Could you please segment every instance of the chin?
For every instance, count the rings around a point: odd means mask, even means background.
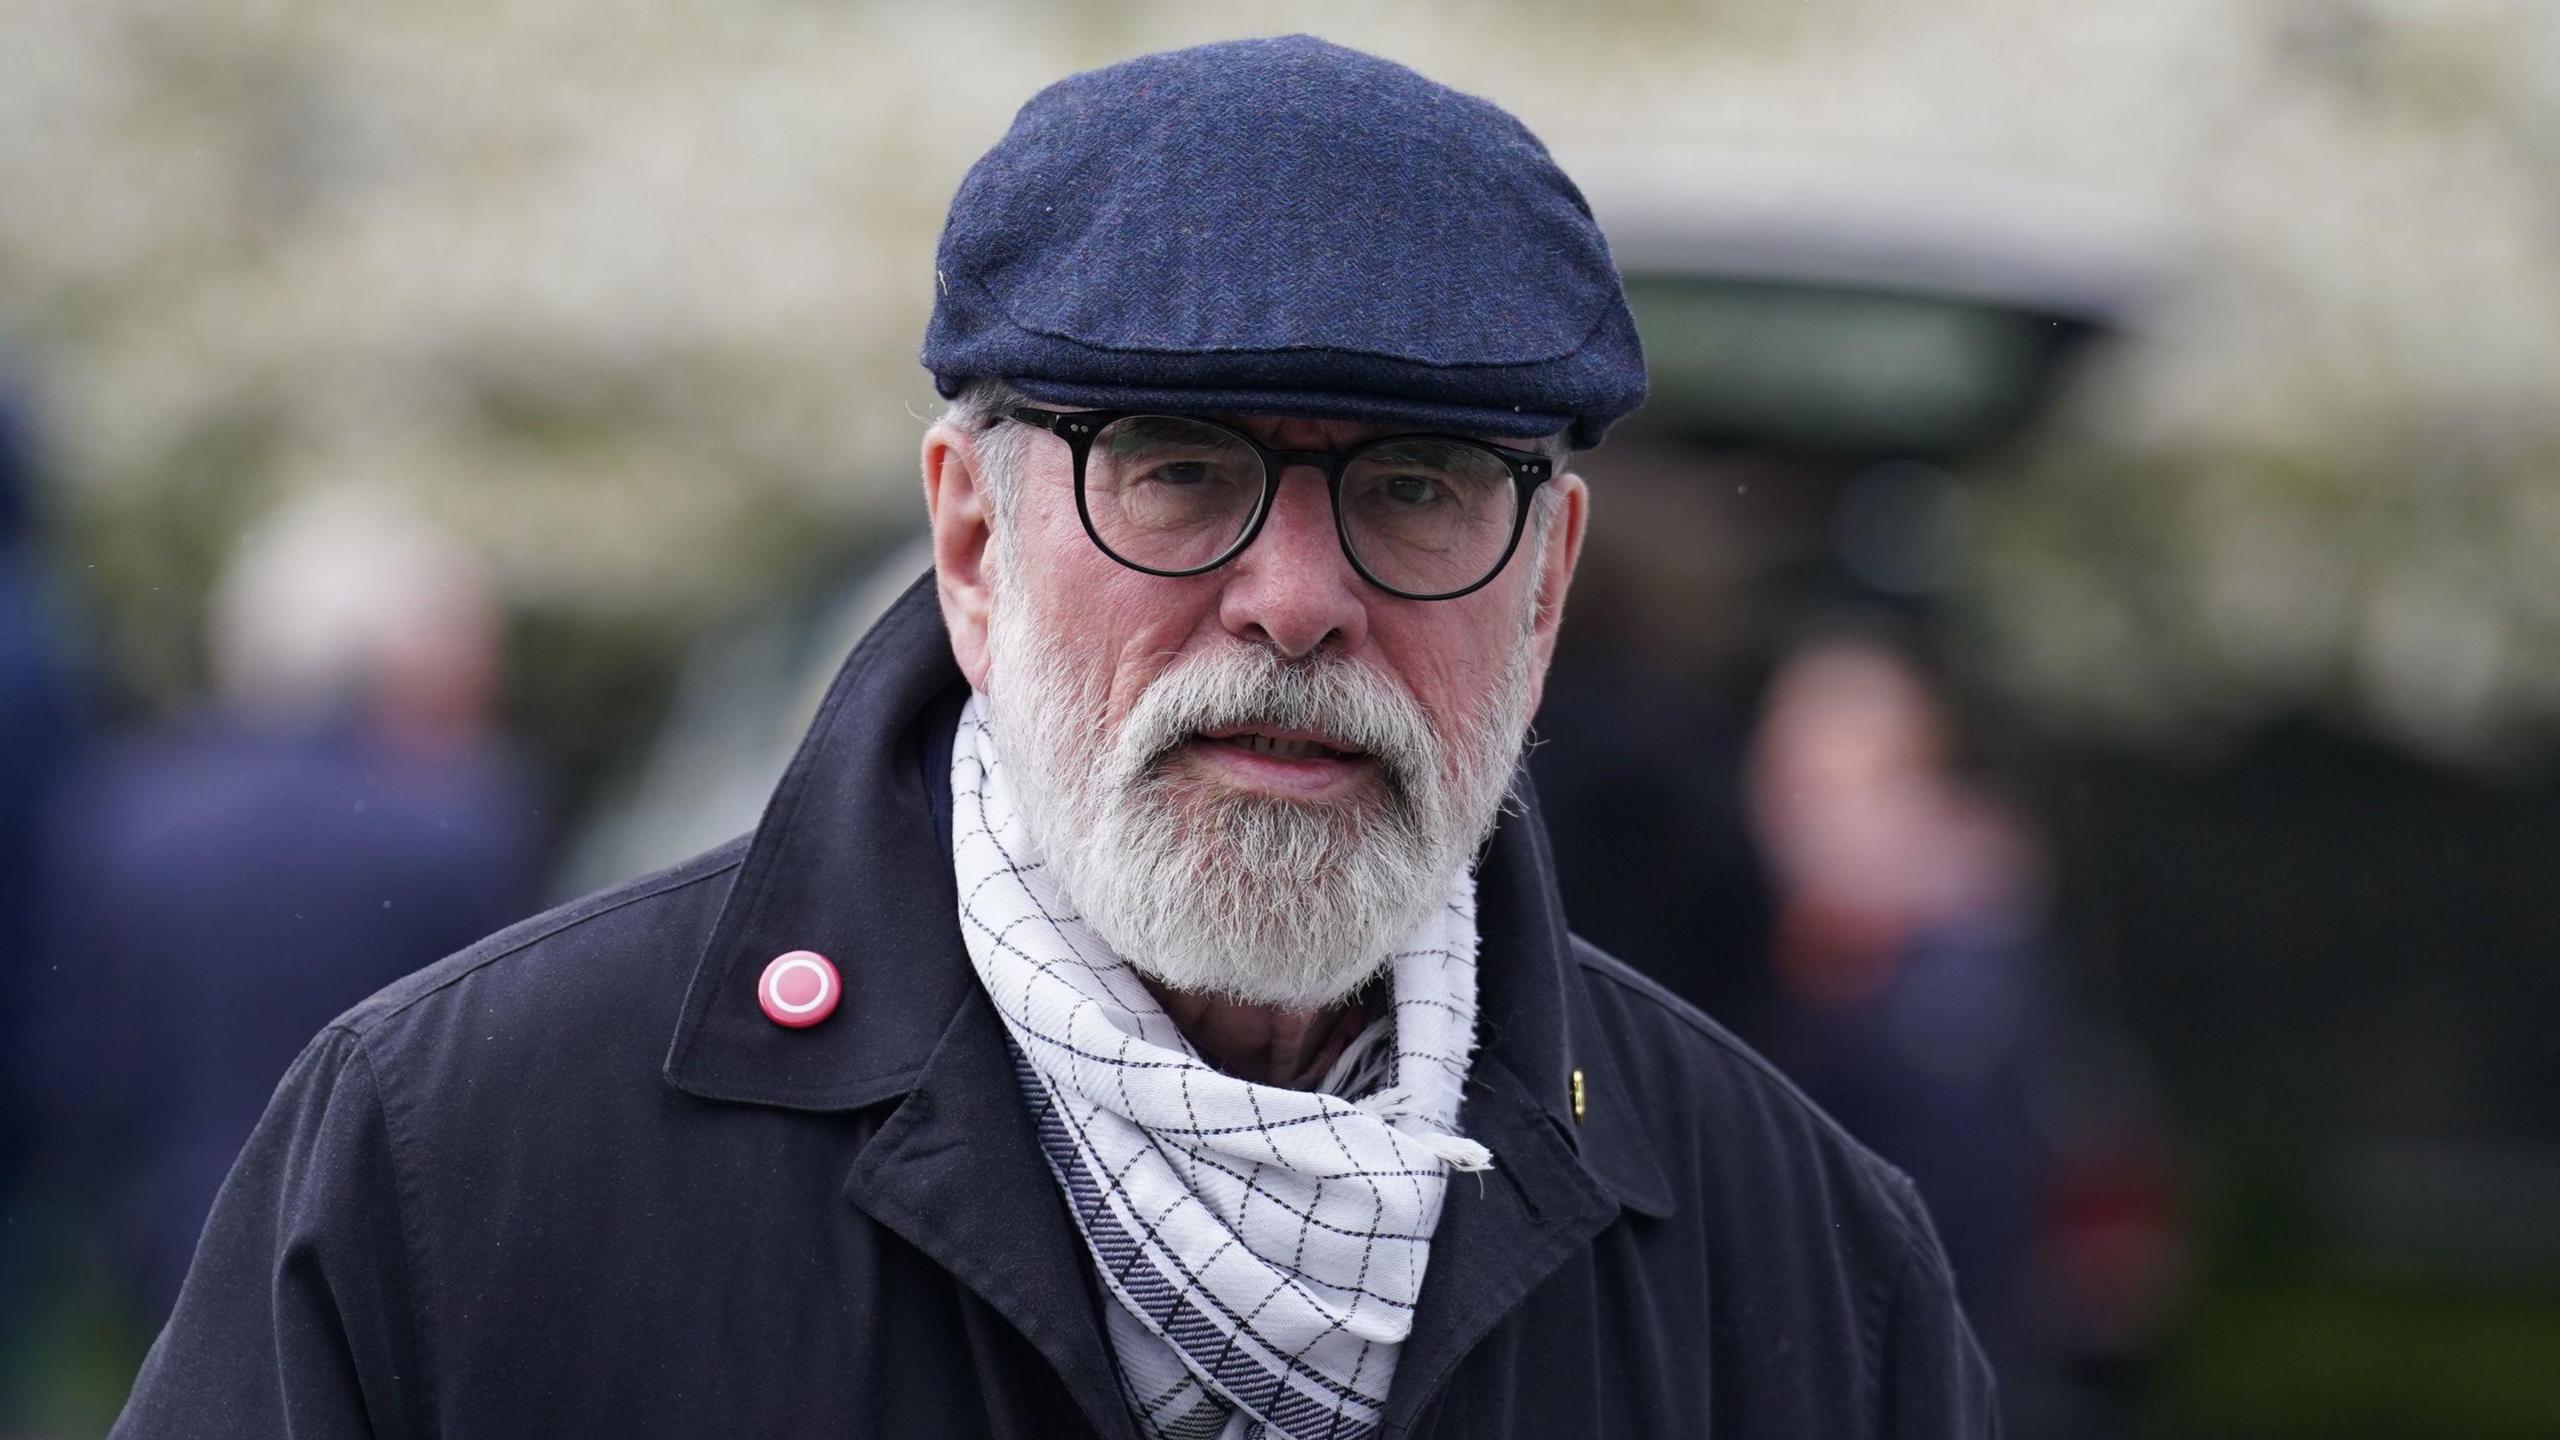
[[[1384,947],[1359,956],[1322,957],[1313,961],[1274,965],[1272,952],[1221,957],[1192,955],[1177,959],[1164,955],[1139,955],[1124,947],[1120,952],[1143,977],[1161,988],[1238,1004],[1264,1006],[1295,1012],[1322,1011],[1349,999],[1387,968],[1387,952]]]
[[[1446,857],[1391,820],[1264,798],[1207,807],[1173,806],[1179,822],[1124,827],[1107,822],[1060,874],[1097,933],[1146,977],[1163,987],[1237,1002],[1302,1010],[1325,1008],[1351,995],[1383,969],[1389,956],[1445,900],[1451,869]]]

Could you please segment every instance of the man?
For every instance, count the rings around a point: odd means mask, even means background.
[[[961,187],[942,245],[925,360],[954,406],[923,444],[936,568],[855,651],[753,838],[530,923],[396,985],[332,1026],[297,1063],[233,1179],[118,1433],[1185,1436],[1988,1434],[1990,1386],[1913,1193],[1711,1023],[1566,934],[1531,796],[1504,797],[1582,539],[1588,494],[1558,463],[1641,398],[1642,364],[1608,253],[1579,196],[1517,121],[1393,65],[1306,39],[1209,46],[1077,76],[1036,97]]]

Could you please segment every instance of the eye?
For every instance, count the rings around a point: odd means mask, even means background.
[[[1198,486],[1214,478],[1212,466],[1206,461],[1191,460],[1187,461],[1166,461],[1149,466],[1140,477],[1147,483],[1182,488]]]
[[[1377,488],[1380,496],[1398,507],[1420,507],[1431,503],[1439,497],[1439,490],[1432,480],[1422,475],[1403,473],[1389,476],[1380,481]]]

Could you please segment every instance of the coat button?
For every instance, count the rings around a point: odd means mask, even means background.
[[[842,992],[837,970],[825,957],[813,951],[797,950],[779,955],[767,964],[759,981],[758,998],[765,1015],[776,1024],[790,1028],[804,1028],[818,1024],[834,1012]]]

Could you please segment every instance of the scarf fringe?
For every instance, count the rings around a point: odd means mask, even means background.
[[[1417,1101],[1402,1087],[1389,1087],[1353,1102],[1356,1108],[1373,1115],[1459,1173],[1478,1173],[1492,1169],[1491,1151],[1481,1143],[1433,1126],[1417,1113]]]

